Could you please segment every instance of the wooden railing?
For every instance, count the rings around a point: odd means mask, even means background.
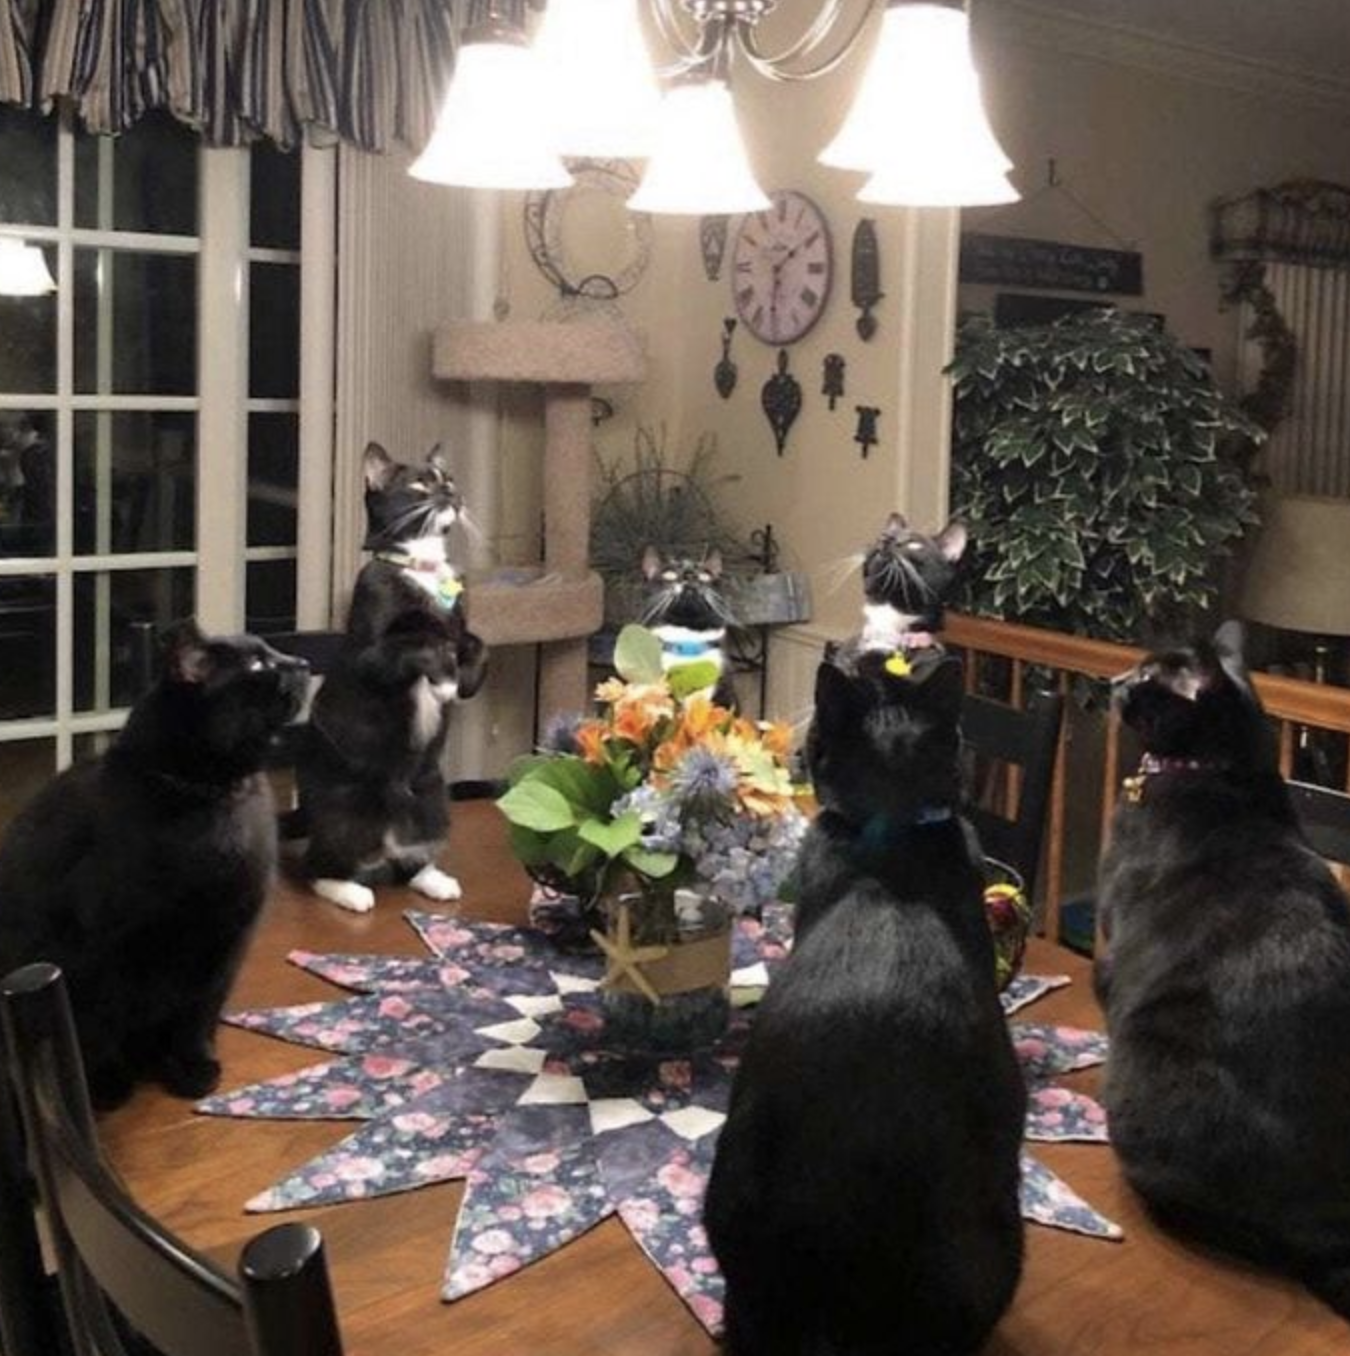
[[[943,640],[967,655],[967,683],[978,684],[981,658],[992,656],[1007,662],[1007,699],[1016,706],[1022,703],[1028,668],[1049,669],[1060,691],[1069,699],[1075,676],[1107,680],[1137,664],[1144,654],[1141,649],[1008,623],[948,612]],[[1297,742],[1303,729],[1350,735],[1350,689],[1260,673],[1253,675],[1255,686],[1267,713],[1278,725],[1280,766],[1285,777],[1293,772]],[[1050,803],[1040,928],[1048,936],[1058,939],[1064,890],[1067,742],[1069,721],[1060,736]],[[1115,711],[1106,717],[1101,793],[1101,842],[1106,840],[1122,776],[1134,769],[1120,767],[1120,725]],[[1347,786],[1350,790],[1350,763],[1348,759]]]

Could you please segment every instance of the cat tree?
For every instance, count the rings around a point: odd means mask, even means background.
[[[542,470],[544,525],[543,569],[539,576],[523,584],[484,583],[474,586],[470,605],[473,628],[490,645],[540,644],[541,652],[538,707],[542,719],[588,706],[587,639],[603,625],[603,582],[588,566],[591,507],[592,387],[598,383],[638,382],[645,377],[645,361],[632,332],[620,322],[594,320],[567,323],[543,321],[453,322],[436,333],[433,348],[433,375],[451,381],[527,383],[543,387],[545,434]]]

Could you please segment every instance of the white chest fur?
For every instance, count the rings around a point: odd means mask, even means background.
[[[866,651],[876,650],[889,652],[901,648],[904,637],[912,631],[919,617],[903,613],[889,604],[879,604],[865,603],[863,607],[864,623],[860,644],[860,648]]]
[[[411,741],[413,747],[419,749],[427,747],[438,735],[441,729],[446,705],[457,697],[457,683],[450,681],[434,683],[428,677],[421,677],[411,689],[412,706]]]

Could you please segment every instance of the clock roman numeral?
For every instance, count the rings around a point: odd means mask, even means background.
[[[752,324],[757,328],[762,327],[764,316],[764,308],[762,304],[755,308],[752,317]]]
[[[803,248],[809,248],[815,244],[821,237],[821,232],[816,230],[807,236],[803,242]]]
[[[737,291],[737,300],[743,307],[748,306],[755,296],[755,290],[753,286],[747,286]]]
[[[813,289],[809,287],[803,287],[800,293],[800,299],[808,308],[813,307],[819,302],[819,296]]]
[[[807,271],[809,274],[816,275],[824,273],[825,269],[825,265],[823,261],[809,261],[807,265]]]
[[[787,200],[780,198],[776,205],[777,218],[781,221],[785,219],[787,207]]]

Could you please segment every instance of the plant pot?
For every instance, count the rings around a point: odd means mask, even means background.
[[[731,915],[724,902],[705,889],[645,890],[617,895],[606,902],[606,923],[603,946],[610,963],[601,991],[606,1020],[606,1043],[616,1048],[660,1052],[687,1052],[710,1046],[725,1033],[730,1014]]]

